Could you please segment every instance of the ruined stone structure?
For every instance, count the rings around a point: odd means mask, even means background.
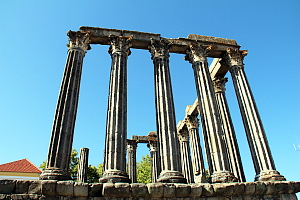
[[[287,182],[283,176],[276,170],[266,136],[250,86],[245,73],[243,60],[248,51],[242,50],[235,40],[190,34],[187,38],[169,39],[157,34],[133,31],[87,27],[80,27],[79,31],[69,31],[68,56],[55,115],[48,154],[47,165],[40,177],[41,181],[0,181],[0,199],[10,198],[15,199],[21,198],[76,199],[93,199],[116,198],[129,199],[133,198],[148,199],[178,198],[211,200],[220,199],[297,199],[295,193],[300,191],[300,182]],[[78,100],[83,59],[91,44],[109,45],[109,52],[112,61],[110,78],[108,104],[104,162],[104,173],[98,184],[85,184],[84,166],[87,166],[87,157],[82,159],[82,168],[79,174],[80,182],[65,181],[70,179],[68,172]],[[154,67],[154,80],[157,130],[145,136],[137,136],[127,139],[127,61],[131,48],[149,50]],[[169,61],[171,53],[183,54],[186,61],[190,62],[194,73],[195,87],[197,98],[194,104],[187,106],[186,117],[176,125]],[[246,182],[234,128],[227,103],[225,91],[226,75],[229,70],[237,98],[256,174],[254,178],[256,182]],[[147,143],[152,157],[152,183],[147,185],[136,183],[136,149],[138,143]],[[208,165],[208,181],[207,179],[198,127],[201,126],[205,152]],[[207,57],[215,58],[210,66],[208,66]],[[126,160],[126,147],[128,156]],[[126,161],[128,165],[126,172]]]

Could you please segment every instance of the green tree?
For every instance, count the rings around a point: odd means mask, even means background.
[[[152,159],[148,153],[146,156],[143,156],[141,161],[139,162],[137,162],[137,182],[142,183],[146,183],[144,184],[151,183],[151,167]]]
[[[79,160],[78,153],[76,149],[73,149],[71,153],[70,160],[69,169],[69,173],[71,177],[71,178],[75,180],[77,177],[78,166]],[[98,181],[100,177],[100,173],[98,172],[102,171],[103,165],[101,164],[97,167],[90,165],[88,167],[87,182],[90,183],[98,182]],[[39,168],[43,170],[46,168],[46,161],[43,161]],[[99,168],[100,167],[101,165],[101,168]],[[101,174],[102,176],[102,173]]]

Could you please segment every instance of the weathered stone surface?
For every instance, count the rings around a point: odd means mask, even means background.
[[[126,183],[114,183],[116,184],[110,183],[107,183],[103,184],[103,196],[108,197],[121,197],[123,198],[130,197],[130,184]]]
[[[28,191],[30,181],[26,180],[17,180],[16,182],[16,186],[15,193],[18,194],[26,194]]]
[[[251,195],[255,193],[255,189],[256,185],[254,182],[248,182],[244,183],[245,185],[245,195]]]
[[[256,183],[255,190],[254,194],[264,194],[264,193],[266,190],[266,184],[265,186],[264,182],[254,182]]]
[[[174,197],[176,196],[176,192],[175,188],[176,189],[174,184],[170,183],[165,183],[164,186],[163,197],[167,198]]]
[[[9,194],[14,193],[16,185],[16,181],[14,180],[0,180],[0,193],[5,194]]]
[[[212,184],[214,192],[215,192],[215,196],[231,196],[233,193],[233,185],[231,184]]]
[[[12,200],[17,199],[19,200],[24,199],[29,199],[29,195],[27,194],[14,194],[12,195],[11,195],[9,199],[14,199]]]
[[[101,197],[102,195],[103,184],[101,183],[92,183],[94,184],[90,184],[89,187],[89,196],[92,197]]]
[[[236,183],[232,186],[234,186],[233,189],[233,195],[241,195],[245,193],[245,183]]]
[[[176,189],[174,190],[176,191],[175,196],[178,197],[189,197],[191,193],[191,186],[187,184],[174,184]]]
[[[57,195],[66,196],[73,196],[74,194],[74,182],[72,181],[59,181],[57,182],[56,191]]]
[[[75,182],[74,187],[74,196],[77,197],[88,197],[88,188],[89,184],[87,183]]]
[[[158,198],[163,197],[164,191],[164,185],[161,183],[149,183],[151,184],[147,184],[149,196],[153,198]]]
[[[34,181],[30,181],[29,185],[28,194],[42,194],[42,181],[36,180]]]
[[[41,190],[42,190],[41,194],[45,195],[49,195],[53,196],[56,195],[56,189],[57,181],[55,180],[44,180],[43,182],[42,180]]]
[[[202,188],[202,195],[205,196],[213,196],[214,194],[214,190],[212,184],[207,184],[209,183],[205,184],[205,182],[202,186],[203,190]]]
[[[131,196],[134,197],[147,197],[148,195],[148,190],[146,185],[141,183],[132,183],[131,185],[130,183],[131,189]]]
[[[202,184],[196,183],[194,184],[190,184],[191,190],[190,196],[193,197],[200,197],[202,194]]]

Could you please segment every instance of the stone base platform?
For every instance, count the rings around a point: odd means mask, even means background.
[[[0,199],[35,199],[56,200],[54,199],[67,200],[71,199],[80,200],[120,200],[134,200],[155,200],[162,199],[199,200],[285,200],[297,200],[295,193],[300,192],[300,182],[285,181],[269,182],[255,182],[233,183],[221,183],[211,184],[207,183],[189,184],[152,183],[148,184],[132,183],[134,184],[122,183],[95,183],[91,184],[85,183],[80,183],[71,181],[37,180],[0,180]]]

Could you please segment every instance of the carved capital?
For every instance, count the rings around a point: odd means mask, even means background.
[[[188,130],[193,129],[194,129],[198,128],[199,124],[199,118],[198,120],[197,116],[190,115],[185,118],[185,122],[187,126]]]
[[[75,32],[73,31],[69,31],[68,30],[67,35],[69,38],[69,44],[67,44],[67,46],[69,49],[70,50],[78,50],[83,51],[84,54],[86,51],[91,49],[90,44],[89,46],[90,39],[90,37],[89,39],[91,33],[89,32],[84,33],[79,31]]]
[[[186,52],[186,56],[183,58],[191,63],[198,62],[198,61],[202,62],[206,62],[207,60],[206,56],[207,56],[209,51],[211,50],[212,46],[203,46],[202,44],[196,43],[192,43],[189,45],[189,49]]]
[[[226,53],[223,59],[224,59],[225,63],[226,62],[230,69],[235,66],[243,67],[244,63],[243,62],[245,56],[247,55],[248,51],[246,50],[241,50],[228,48]]]
[[[116,53],[121,54],[126,54],[128,57],[131,53],[130,48],[132,46],[132,42],[131,41],[133,37],[134,36],[121,36],[109,35],[109,41],[110,47],[108,51],[110,55],[111,54],[112,55]]]
[[[147,145],[151,153],[157,152],[158,148],[157,147],[157,142],[155,141],[151,141],[151,143],[150,141],[148,145]]]
[[[151,45],[148,47],[151,54],[151,58],[152,60],[156,58],[169,58],[169,49],[172,44],[167,40],[163,38],[162,38],[159,40],[155,40],[151,38],[150,37]]]
[[[216,93],[221,92],[225,92],[226,90],[225,85],[228,80],[228,78],[226,78],[216,77],[213,81],[213,83],[214,89]]]
[[[185,128],[182,128],[178,133],[178,137],[180,142],[188,142],[189,141],[189,137],[188,130],[185,126]]]
[[[137,142],[133,140],[127,140],[127,150],[128,152],[132,151],[136,151],[137,146]]]

